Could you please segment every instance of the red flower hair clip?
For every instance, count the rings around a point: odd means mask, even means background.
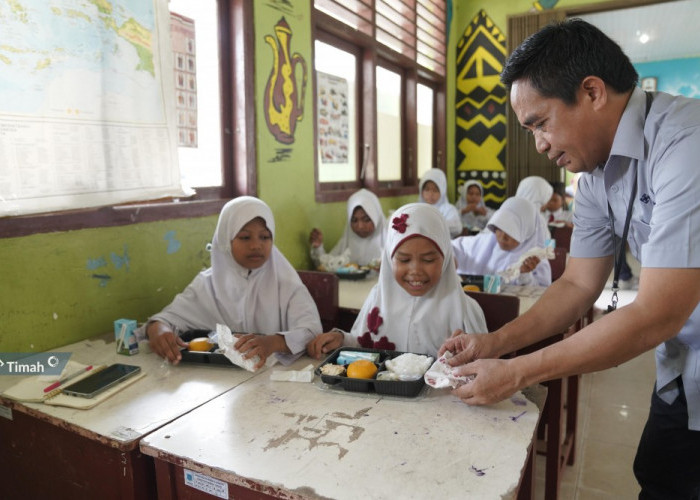
[[[397,232],[404,234],[408,226],[407,221],[409,215],[405,213],[400,216],[393,218],[392,222],[392,226]]]

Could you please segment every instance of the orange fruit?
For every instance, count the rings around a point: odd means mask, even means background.
[[[188,345],[188,351],[209,351],[213,345],[207,337],[199,337],[201,338],[196,338],[190,341]]]
[[[373,378],[377,371],[377,366],[372,362],[368,360],[358,360],[348,364],[346,374],[350,378],[355,378],[368,379]]]

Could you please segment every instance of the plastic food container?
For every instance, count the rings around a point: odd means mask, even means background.
[[[405,353],[400,351],[360,348],[356,348],[340,347],[331,353],[315,370],[315,374],[319,376],[324,383],[331,385],[338,385],[347,391],[360,392],[373,392],[380,394],[408,397],[414,397],[418,395],[425,385],[423,377],[421,377],[417,380],[408,381],[394,380],[377,380],[376,375],[371,379],[367,379],[351,378],[344,375],[325,375],[321,373],[321,368],[327,364],[335,364],[340,352],[343,351],[366,352],[379,353],[379,361],[377,364],[378,369],[377,373],[387,370],[385,363],[387,359],[391,359]]]
[[[219,348],[218,344],[213,344],[209,351],[189,351],[185,346],[180,352],[182,357],[181,362],[192,363],[221,365],[239,368],[229,360],[224,354],[216,352]],[[210,332],[209,330],[190,330],[180,335],[181,339],[186,342],[199,337],[207,337]]]

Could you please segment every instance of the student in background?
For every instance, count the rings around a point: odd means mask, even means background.
[[[488,230],[473,236],[458,237],[451,242],[457,262],[458,274],[483,275],[496,275],[517,264],[525,253],[533,249],[545,247],[545,237],[542,226],[538,221],[540,217],[533,204],[523,198],[513,197],[506,200],[491,218],[487,226]],[[547,286],[551,284],[551,268],[547,259],[541,259],[536,256],[529,256],[520,264],[519,271],[520,275],[507,284]]]
[[[433,168],[425,172],[419,183],[419,202],[427,203],[435,206],[446,220],[451,237],[455,237],[460,235],[462,231],[462,223],[458,212],[454,205],[450,204],[447,199],[447,180],[445,174],[441,169]]]
[[[350,261],[362,266],[377,267],[380,261],[385,238],[386,222],[379,199],[374,193],[363,188],[351,195],[347,203],[347,221],[343,236],[331,251],[330,255],[342,255],[349,247],[350,251]],[[322,231],[314,227],[310,235],[311,255],[314,265],[318,268],[320,264],[320,257],[325,254]]]
[[[259,355],[258,369],[273,352],[282,363],[289,364],[304,352],[306,344],[318,333],[322,331],[318,310],[310,294],[295,270],[274,245],[275,223],[271,209],[262,201],[254,197],[242,196],[229,201],[222,209],[212,241],[211,267],[199,273],[183,292],[177,295],[171,304],[148,320],[136,333],[141,336],[146,335],[152,350],[175,365],[181,358],[180,350],[188,345],[177,335],[188,330],[203,329],[216,330],[216,324],[224,324],[234,332],[243,332],[234,346],[248,359]]]
[[[440,345],[455,332],[487,332],[485,318],[479,305],[464,293],[455,270],[449,232],[443,217],[435,208],[423,203],[412,203],[399,208],[394,214],[388,231],[386,248],[383,253],[378,282],[372,289],[349,333],[337,330],[319,335],[306,347],[309,355],[318,359],[342,345],[348,346],[386,349],[420,353],[435,356]]]
[[[458,190],[460,196],[455,205],[461,218],[463,228],[473,231],[478,231],[484,229],[488,221],[493,214],[494,210],[486,206],[483,200],[483,187],[480,181],[476,180],[468,180]]]
[[[553,188],[553,193],[549,201],[543,207],[542,214],[548,224],[562,224],[569,227],[573,227],[572,219],[573,217],[573,212],[569,208],[566,201],[567,197],[564,182],[553,182],[551,184]]]

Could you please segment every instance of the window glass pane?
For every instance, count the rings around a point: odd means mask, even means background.
[[[178,157],[183,183],[192,187],[221,186],[222,180],[219,70],[217,14],[217,0],[200,0],[196,2],[189,0],[169,0],[169,8],[171,12],[178,14],[171,22],[179,29],[172,29],[173,42],[178,139]]]
[[[434,117],[433,100],[433,89],[423,84],[417,84],[417,156],[418,178],[420,178],[428,169],[432,168],[433,156],[433,121]]]
[[[377,115],[377,172],[379,181],[401,180],[401,153],[402,149],[401,138],[401,75],[380,66],[376,67]]]
[[[356,96],[356,57],[350,53],[328,44],[315,40],[315,66],[317,81],[318,178],[319,182],[336,182],[353,181],[357,179]]]

